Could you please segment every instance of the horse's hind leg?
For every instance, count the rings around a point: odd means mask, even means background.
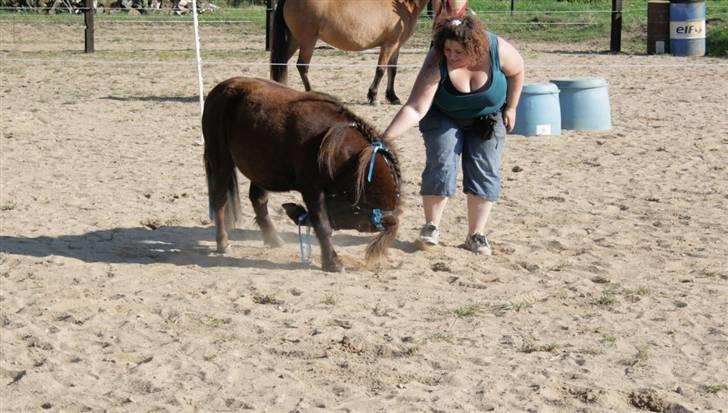
[[[272,247],[279,247],[283,245],[283,242],[278,235],[269,215],[267,206],[269,193],[264,189],[252,183],[250,183],[249,197],[254,209],[256,217],[255,219],[263,234],[264,243]]]
[[[378,105],[377,97],[379,84],[383,76],[384,72],[384,68],[379,65],[376,69],[374,79],[368,90],[367,97],[369,104],[374,105]]]
[[[383,45],[380,50],[380,54],[378,60],[378,65],[376,69],[374,79],[368,91],[367,97],[370,104],[374,105],[378,104],[377,99],[379,85],[384,74],[384,65],[390,65],[393,57],[397,55],[399,45]],[[387,98],[391,103],[389,86],[388,84],[387,93]],[[389,68],[390,77],[391,79],[391,73],[392,67]],[[399,100],[395,95],[394,97],[399,104]],[[392,90],[391,92],[392,96],[394,93]],[[394,59],[396,63],[396,57]]]
[[[387,86],[386,93],[386,98],[389,103],[395,105],[401,104],[401,102],[394,90],[394,83],[397,70],[397,65],[399,53],[399,48],[396,48],[389,61]]]
[[[312,91],[311,85],[309,81],[308,76],[309,65],[311,61],[316,41],[316,38],[313,38],[313,41],[305,42],[300,42],[299,45],[300,48],[297,63],[297,68],[306,91]]]

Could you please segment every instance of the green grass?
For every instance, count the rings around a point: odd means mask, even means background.
[[[714,394],[716,394],[723,391],[728,391],[728,384],[721,383],[721,384],[706,385],[702,387],[702,390],[707,393]]]
[[[474,317],[479,314],[480,310],[480,305],[470,304],[469,305],[465,305],[455,309],[453,312],[458,318],[465,318]]]
[[[728,18],[724,18],[725,22],[712,24],[708,25],[707,29],[706,48],[706,54],[710,56],[728,58]]]
[[[469,5],[486,23],[491,30],[511,39],[519,41],[542,41],[566,43],[587,42],[589,50],[604,51],[609,50],[611,23],[611,0],[517,0],[515,14],[510,13],[511,0],[469,0]],[[242,6],[238,8],[227,6],[225,1],[213,1],[220,6],[218,10],[200,15],[201,25],[218,23],[222,21],[233,22],[230,26],[231,30],[256,32],[264,30],[266,9],[261,5],[252,5],[247,1],[241,1]],[[624,0],[622,15],[622,51],[629,53],[644,53],[647,21],[645,0]],[[710,56],[728,57],[728,0],[706,0],[707,18],[716,20],[708,24],[707,52]],[[119,22],[121,31],[125,22],[151,22],[155,24],[192,22],[192,16],[176,16],[167,11],[151,12],[133,17],[123,12],[96,14],[96,21],[99,26]],[[83,16],[64,13],[45,15],[32,12],[15,12],[4,10],[0,12],[0,21],[16,23],[71,24],[83,25]],[[431,27],[429,18],[423,15],[420,20],[417,33],[410,44],[427,44]]]
[[[529,342],[524,342],[519,351],[524,353],[545,352],[549,353],[554,352],[559,348],[558,344],[554,343],[550,343],[541,345],[537,345]]]
[[[16,208],[16,206],[15,202],[9,201],[7,201],[0,205],[0,211],[10,211]]]
[[[592,304],[596,306],[605,307],[610,307],[618,302],[615,296],[615,292],[612,290],[606,290],[602,292],[601,296],[592,300]]]
[[[577,1],[531,0],[517,0],[514,15],[510,11],[510,0],[501,1],[487,0],[470,0],[470,6],[488,24],[489,28],[510,38],[528,41],[572,42],[601,40],[604,45],[602,49],[608,49],[611,26],[611,0]],[[639,32],[646,21],[646,8],[644,1],[626,0],[623,7],[623,46],[627,46],[632,36],[627,34],[634,32]]]

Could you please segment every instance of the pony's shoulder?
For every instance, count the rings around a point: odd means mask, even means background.
[[[326,102],[329,102],[343,107],[344,105],[338,98],[332,95],[326,93],[313,91],[309,91],[311,92],[307,92],[307,94],[311,95],[311,96]]]

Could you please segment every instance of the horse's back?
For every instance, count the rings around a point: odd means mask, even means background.
[[[380,0],[352,1],[328,0],[297,0],[286,2],[284,8],[284,18],[293,35],[300,41],[312,40],[319,38],[341,50],[358,51],[380,46],[387,42],[395,42],[411,34],[417,19],[417,9],[412,1]]]
[[[233,99],[237,102],[244,105],[255,105],[270,106],[271,108],[280,107],[280,103],[285,103],[300,96],[301,92],[288,88],[276,82],[261,78],[233,77],[221,82],[215,86],[208,96],[207,101],[221,99],[226,100]]]
[[[206,145],[222,145],[232,156],[240,171],[256,184],[266,189],[279,191],[295,189],[294,185],[302,167],[316,167],[318,147],[316,143],[333,124],[344,122],[338,114],[341,106],[336,100],[326,95],[313,92],[300,92],[268,80],[255,78],[235,77],[221,82],[208,94],[203,115],[203,130]]]

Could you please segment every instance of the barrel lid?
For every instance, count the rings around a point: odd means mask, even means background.
[[[533,94],[551,94],[558,93],[558,88],[555,84],[551,83],[530,83],[524,85],[522,89],[522,93]]]
[[[550,81],[561,89],[566,89],[570,88],[581,89],[593,88],[607,86],[607,81],[602,78],[573,78],[571,79],[553,79]]]

